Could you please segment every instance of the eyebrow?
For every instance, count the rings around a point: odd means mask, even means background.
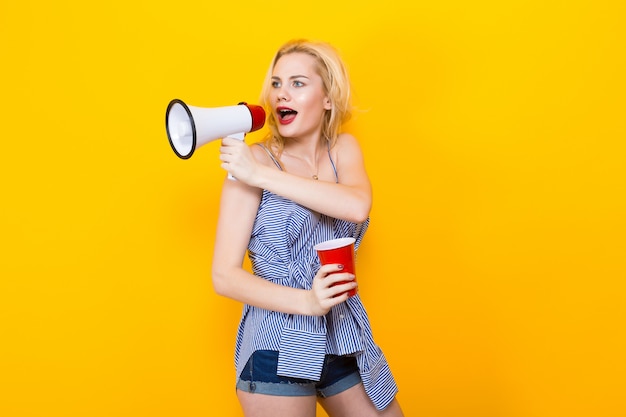
[[[299,78],[304,78],[308,79],[310,78],[304,75],[294,75],[292,76],[291,76],[287,79],[291,79],[291,80]],[[279,80],[280,80],[280,77],[276,76],[272,76],[272,79]]]

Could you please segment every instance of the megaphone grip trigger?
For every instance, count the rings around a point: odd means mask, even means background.
[[[227,136],[227,137],[243,141],[245,138],[245,132],[237,132],[239,133],[234,133]]]

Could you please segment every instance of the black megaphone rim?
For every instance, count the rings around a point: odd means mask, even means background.
[[[193,154],[195,150],[196,146],[196,129],[192,113],[188,106],[180,99],[172,99],[167,107],[166,116],[166,130],[169,142],[173,150],[179,158],[184,159],[189,159]],[[191,148],[189,153],[185,154],[179,153],[172,139],[170,134],[169,123],[169,114],[172,108],[175,104],[180,104],[187,113],[189,118],[192,129],[192,143]]]

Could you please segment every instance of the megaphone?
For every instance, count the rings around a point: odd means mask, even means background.
[[[214,140],[226,137],[231,137],[243,140],[246,133],[261,129],[265,122],[265,111],[261,106],[244,103],[225,107],[205,108],[191,106],[178,99],[174,99],[169,104],[166,111],[166,129],[169,142],[176,155],[182,159],[189,159],[197,148]]]

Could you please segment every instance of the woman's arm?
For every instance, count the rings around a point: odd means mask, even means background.
[[[261,190],[239,181],[226,180],[223,185],[212,266],[212,279],[214,288],[217,293],[244,303],[271,310],[294,314],[313,315],[323,315],[333,306],[346,300],[347,295],[337,295],[356,286],[353,282],[332,287],[337,282],[346,280],[351,281],[354,277],[348,273],[327,274],[341,270],[335,264],[322,267],[315,277],[312,291],[292,288],[276,284],[251,274],[242,267],[254,222],[261,198]],[[274,169],[268,164],[263,164],[269,170]]]
[[[371,209],[372,199],[371,185],[365,169],[361,148],[355,138],[348,134],[341,134],[333,150],[335,164],[339,178],[339,183],[320,181],[301,177],[277,170],[270,166],[255,163],[254,158],[242,147],[241,142],[231,139],[224,139],[221,151],[226,157],[221,159],[225,162],[222,166],[242,181],[255,187],[265,189],[294,201],[312,210],[340,219],[358,223],[366,220]]]

